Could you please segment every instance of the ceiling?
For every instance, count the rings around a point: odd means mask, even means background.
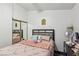
[[[19,5],[23,7],[27,10],[29,11],[36,10],[42,11],[43,10],[70,10],[74,7],[75,3],[19,3]]]

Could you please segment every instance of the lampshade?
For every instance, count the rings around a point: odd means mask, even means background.
[[[66,32],[65,35],[68,36],[68,32]]]

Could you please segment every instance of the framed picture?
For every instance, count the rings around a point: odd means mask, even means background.
[[[46,19],[42,19],[41,21],[41,25],[46,25]]]
[[[18,21],[13,21],[13,29],[20,29],[20,22]]]
[[[15,27],[19,27],[17,25],[19,24],[15,23]]]

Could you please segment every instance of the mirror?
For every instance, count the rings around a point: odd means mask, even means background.
[[[20,42],[21,40],[28,39],[28,23],[27,22],[14,19],[12,19],[12,44]]]

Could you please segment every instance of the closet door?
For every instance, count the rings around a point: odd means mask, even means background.
[[[28,23],[26,22],[21,22],[21,30],[23,30],[23,39],[26,39],[24,40],[28,39]]]

